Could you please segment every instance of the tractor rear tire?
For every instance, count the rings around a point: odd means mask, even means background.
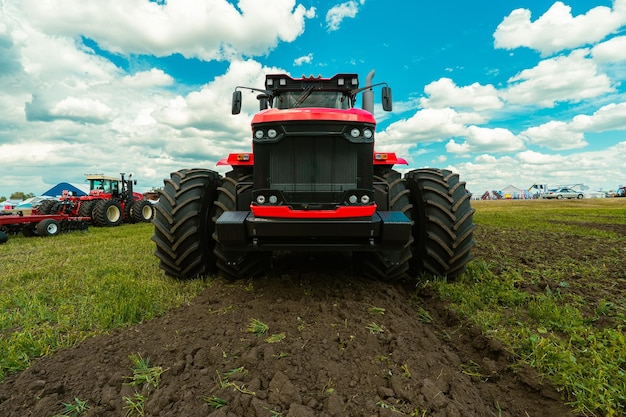
[[[217,268],[223,277],[232,280],[243,279],[261,275],[267,272],[270,268],[272,255],[272,251],[251,251],[225,252],[218,235],[214,232],[213,237],[215,241],[214,253],[217,259]],[[218,218],[225,212],[237,210],[236,203],[238,196],[246,192],[248,187],[241,187],[241,182],[249,182],[252,176],[251,170],[239,169],[235,169],[225,174],[221,185],[218,189],[218,197],[215,203],[215,214],[213,218],[213,223],[216,223]]]
[[[216,259],[213,253],[214,243],[212,236],[215,226],[212,220],[217,190],[220,180],[220,175],[214,171],[202,169],[189,169],[171,173],[170,178],[165,180],[163,189],[160,193],[160,198],[156,206],[156,215],[153,221],[154,227],[154,234],[152,238],[156,245],[154,254],[160,260],[159,265],[166,275],[180,279],[190,279],[216,272]]]
[[[37,227],[37,234],[42,237],[53,236],[57,235],[61,232],[61,227],[58,221],[53,219],[45,219],[37,223],[36,229]]]
[[[407,187],[411,192],[411,197],[414,208],[412,214],[414,243],[412,247],[413,255],[410,262],[410,272],[414,275],[427,273],[445,277],[449,280],[453,280],[465,271],[467,263],[471,260],[471,249],[474,245],[473,234],[474,229],[473,216],[474,211],[470,204],[471,194],[465,189],[465,182],[461,182],[458,175],[448,170],[426,168],[409,171],[405,176]]]
[[[55,214],[53,211],[53,207],[57,204],[57,200],[45,200],[38,206],[37,210],[39,214],[46,215],[51,214]]]
[[[369,278],[386,281],[397,281],[406,278],[409,267],[409,261],[411,257],[411,246],[413,241],[412,236],[401,251],[359,252],[353,254],[353,259],[356,270]],[[400,173],[390,168],[384,168],[382,169],[377,169],[374,174],[374,181],[385,184],[385,190],[380,190],[386,195],[388,195],[388,210],[402,212],[411,220],[412,207],[410,199],[410,192],[406,188]]]
[[[119,226],[122,221],[122,209],[120,203],[114,200],[99,200],[93,209],[93,215],[92,220],[95,226],[106,227],[110,227]]]
[[[8,240],[8,234],[3,231],[0,230],[0,244],[6,243]]]
[[[138,200],[134,202],[133,201],[130,212],[133,223],[147,222],[151,222],[154,216],[154,209],[151,203],[146,200]]]

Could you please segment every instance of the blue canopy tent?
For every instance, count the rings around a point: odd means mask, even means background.
[[[83,196],[88,195],[88,191],[86,191],[86,186],[84,190],[78,187],[80,186],[75,185],[65,182],[61,182],[50,189],[42,193],[41,195],[44,196],[58,197],[62,195],[63,191],[66,190],[70,192],[74,196]]]

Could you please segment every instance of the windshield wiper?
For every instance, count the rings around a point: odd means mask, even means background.
[[[313,90],[314,89],[314,85],[309,85],[298,98],[296,102],[294,103],[293,107],[299,107],[309,96]]]

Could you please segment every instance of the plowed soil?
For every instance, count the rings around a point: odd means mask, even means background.
[[[63,403],[73,403],[76,397],[91,406],[85,416],[112,416],[141,415],[131,413],[124,398],[145,398],[144,416],[174,417],[221,416],[277,417],[350,416],[567,416],[572,414],[555,389],[529,369],[512,365],[514,360],[502,346],[450,312],[441,300],[408,284],[375,282],[355,275],[343,255],[325,254],[317,256],[280,255],[272,272],[262,278],[236,283],[218,280],[190,304],[146,323],[87,340],[75,347],[61,350],[34,362],[30,368],[6,379],[0,386],[0,417],[51,416],[63,412]],[[164,369],[158,387],[129,385],[133,374],[130,354],[138,354]],[[253,318],[270,327],[265,335],[258,335],[248,330]],[[480,366],[482,376],[468,371],[468,363]],[[479,253],[482,230],[475,231]]]

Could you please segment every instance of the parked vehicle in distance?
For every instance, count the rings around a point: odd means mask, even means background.
[[[551,189],[546,193],[544,194],[543,198],[553,199],[551,198],[561,199],[565,198],[570,199],[580,199],[584,198],[584,194],[582,192],[571,189],[572,188],[563,187],[561,188]]]

